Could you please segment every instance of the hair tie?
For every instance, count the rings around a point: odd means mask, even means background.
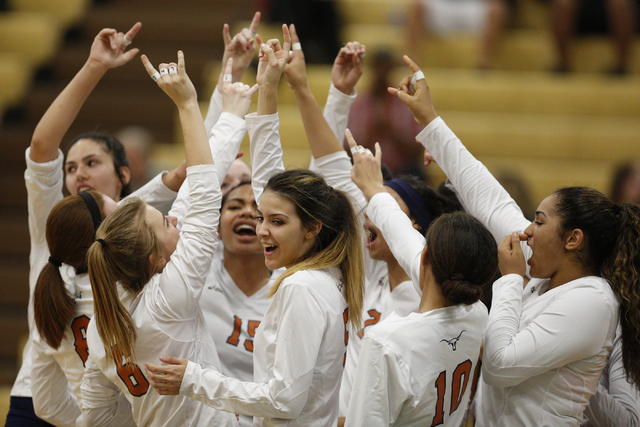
[[[106,242],[102,239],[96,239],[96,241],[100,243],[103,249],[104,248],[106,247]]]
[[[98,206],[95,200],[92,195],[88,192],[83,192],[78,194],[84,201],[88,208],[91,214],[93,222],[94,228],[94,235],[100,225],[102,221],[102,217]]]
[[[426,232],[430,224],[433,220],[433,217],[421,196],[407,182],[400,178],[396,178],[386,182],[384,185],[389,187],[396,191],[407,205],[411,214],[421,228],[423,234]]]
[[[48,261],[50,263],[57,267],[61,267],[62,265],[62,263],[58,260],[54,258],[51,256],[49,256]]]
[[[613,210],[614,210],[614,214],[616,217],[620,217],[621,213],[623,209],[621,205],[616,203],[614,203]]]

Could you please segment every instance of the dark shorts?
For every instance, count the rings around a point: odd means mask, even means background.
[[[5,427],[53,427],[52,425],[38,418],[35,414],[32,399],[31,397],[18,397],[10,396],[10,408],[7,417]]]

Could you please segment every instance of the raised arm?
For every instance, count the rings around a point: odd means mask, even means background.
[[[247,124],[250,137],[250,150],[253,170],[252,185],[255,197],[258,204],[263,190],[271,176],[284,170],[279,132],[279,121],[277,113],[277,89],[282,74],[289,57],[289,50],[291,46],[291,39],[288,27],[283,24],[283,45],[275,38],[264,43],[258,34],[255,38],[260,45],[260,49],[257,79],[259,90],[257,113],[246,116]]]
[[[209,145],[214,159],[219,182],[223,182],[225,176],[238,151],[246,130],[246,124],[244,118],[250,106],[252,96],[258,90],[257,85],[250,89],[241,83],[232,83],[229,79],[222,83],[223,112],[209,134]],[[178,228],[182,229],[182,224],[190,206],[189,188],[187,184],[180,189],[177,199],[173,205],[169,214],[178,218]],[[225,69],[226,74],[231,75],[234,59],[228,59]]]
[[[364,71],[364,58],[366,51],[366,47],[358,42],[348,42],[339,52],[334,62],[332,69],[332,81],[323,114],[327,122],[333,131],[337,139],[342,143],[347,126],[351,107],[357,96],[355,87]]]
[[[257,32],[261,16],[261,12],[256,12],[251,23],[249,28],[244,28],[231,39],[230,35],[228,23],[223,25],[223,39],[225,44],[225,48],[222,60],[221,72],[215,89],[212,94],[207,114],[204,120],[205,127],[208,136],[211,136],[212,129],[217,122],[223,109],[222,91],[224,75],[230,74],[233,82],[240,82],[243,76],[254,57],[255,53],[255,48],[254,39]],[[226,72],[225,67],[229,60],[233,58],[233,68],[231,73]]]
[[[294,92],[312,154],[314,158],[319,158],[332,153],[343,151],[342,145],[338,140],[329,126],[322,113],[308,84],[304,56],[303,52],[299,46],[299,41],[295,27],[292,23],[290,29],[292,42],[295,49],[291,53],[289,62],[285,68],[284,73],[288,83]]]
[[[127,47],[135,37],[142,25],[138,22],[125,34],[114,29],[104,29],[96,36],[92,45],[89,57],[82,68],[54,101],[40,120],[34,132],[30,146],[30,157],[34,162],[42,163],[56,159],[58,154],[58,149],[65,134],[75,119],[85,101],[102,77],[109,69],[121,66],[130,61],[138,52],[137,48],[126,51]]]
[[[359,187],[368,203],[367,214],[370,219],[381,232],[388,244],[393,255],[404,270],[410,277],[419,294],[422,294],[419,283],[421,254],[425,244],[424,236],[414,228],[410,219],[400,208],[398,204],[388,192],[383,184],[383,179],[381,169],[381,149],[377,142],[375,148],[375,156],[361,146],[358,146],[351,133],[347,129],[346,138],[353,155],[354,163],[351,173],[353,182]]]
[[[405,56],[404,59],[414,73],[403,80],[398,88],[389,88],[389,92],[398,96],[407,106],[418,123],[425,127],[416,138],[421,142],[445,173],[453,185],[460,201],[466,211],[480,220],[490,231],[498,243],[506,236],[515,231],[522,232],[530,223],[515,202],[482,163],[473,157],[454,134],[437,115],[431,97],[430,90],[419,67],[409,58]],[[530,248],[524,243],[522,248],[526,257],[531,256]]]

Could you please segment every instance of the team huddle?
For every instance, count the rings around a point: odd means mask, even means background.
[[[225,24],[223,66],[204,121],[180,50],[176,61],[155,65],[143,54],[141,60],[149,75],[177,106],[184,139],[185,162],[132,193],[129,188],[130,173],[122,144],[110,135],[92,132],[76,136],[63,154],[59,145],[87,98],[107,70],[125,65],[139,52],[129,47],[142,25],[138,22],[126,34],[104,28],[94,40],[88,60],[39,121],[26,154],[31,257],[29,323],[31,333],[13,390],[7,426],[376,426],[640,426],[640,276],[640,207],[630,204],[616,205],[596,190],[582,187],[562,188],[539,203],[534,223],[526,219],[514,200],[437,115],[423,71],[405,55],[411,74],[389,91],[403,102],[423,129],[415,138],[425,148],[425,162],[436,161],[449,179],[436,191],[415,176],[384,177],[379,144],[374,153],[357,144],[347,127],[366,48],[351,41],[337,54],[325,109],[321,111],[308,84],[303,50],[294,26],[282,26],[283,40],[262,40],[257,33],[260,16],[257,12],[251,25],[232,38]],[[295,95],[312,155],[309,170],[284,170],[279,130],[277,91],[283,75]],[[239,82],[254,58],[257,45],[259,59],[254,87]],[[246,132],[250,139],[250,166],[237,156]],[[481,298],[487,288],[493,291],[489,310]],[[167,216],[157,209],[174,200]],[[257,96],[257,112],[248,114],[253,97]]]

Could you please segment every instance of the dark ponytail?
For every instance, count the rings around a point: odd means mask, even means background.
[[[575,254],[586,270],[608,280],[620,303],[620,321],[622,332],[622,348],[623,362],[627,377],[635,383],[636,387],[640,387],[640,300],[640,207],[633,204],[618,205],[596,190],[584,187],[571,187],[561,189],[556,192],[556,212],[560,218],[560,233],[580,228],[584,235],[586,247]]]
[[[34,311],[35,323],[40,335],[47,344],[55,349],[59,348],[67,327],[72,319],[75,312],[75,302],[67,290],[58,266],[62,263],[75,267],[76,272],[86,271],[87,259],[87,251],[94,239],[95,232],[93,218],[84,200],[78,195],[63,198],[52,210],[47,220],[46,231],[46,238],[51,257],[40,273],[34,291]],[[103,204],[102,194],[95,191],[90,192],[102,213]]]

